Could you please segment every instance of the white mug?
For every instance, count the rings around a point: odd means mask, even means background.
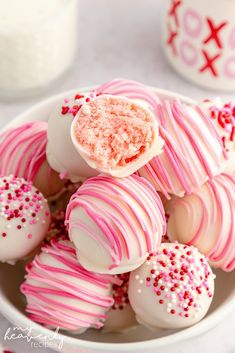
[[[163,29],[163,44],[165,53],[168,60],[177,72],[186,78],[194,82],[207,88],[228,91],[235,91],[235,0],[166,0]]]

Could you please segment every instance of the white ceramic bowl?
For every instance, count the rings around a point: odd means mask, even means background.
[[[216,288],[213,303],[208,314],[201,322],[194,326],[187,329],[176,331],[172,331],[162,330],[158,332],[152,332],[140,326],[130,332],[118,334],[103,333],[93,330],[89,330],[85,333],[76,337],[61,334],[58,338],[64,343],[61,350],[58,344],[59,340],[55,338],[54,348],[66,353],[117,353],[121,352],[138,353],[156,353],[159,348],[164,353],[164,348],[168,347],[174,343],[189,339],[205,332],[212,328],[222,321],[229,312],[235,311],[235,271],[231,273],[224,273],[220,271],[216,271],[217,276],[216,281]],[[16,327],[31,327],[33,330],[33,336],[41,334],[42,335],[51,336],[52,332],[28,319],[24,312],[25,301],[19,290],[19,285],[23,282],[24,270],[23,263],[19,263],[15,266],[11,266],[6,264],[0,264],[0,310],[5,317],[9,319]],[[76,91],[71,91],[53,97],[44,101],[22,114],[8,125],[13,126],[25,122],[35,120],[47,120],[50,112],[54,105],[63,97],[69,96]],[[173,93],[157,89],[155,89],[158,95],[169,98],[178,97],[189,104],[193,104],[193,101],[185,97],[179,96]],[[85,92],[88,88],[79,90]]]

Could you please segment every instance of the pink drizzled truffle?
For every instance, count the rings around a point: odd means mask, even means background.
[[[185,194],[189,194],[201,187],[206,181],[221,173],[225,167],[228,156],[221,139],[218,133],[213,125],[209,116],[205,115],[199,107],[186,105],[177,100],[170,102],[166,101],[160,104],[156,113],[157,118],[160,122],[160,134],[165,142],[162,154],[153,158],[151,161],[138,171],[139,175],[143,176],[153,184],[156,189],[169,199],[171,194],[182,197]]]
[[[60,179],[58,174],[49,166],[46,157],[47,133],[48,123],[43,121],[37,121],[22,124],[14,128],[10,128],[2,133],[0,136],[0,176],[4,177],[11,174],[17,177],[21,177],[28,181],[32,181],[33,185],[37,188],[47,197],[57,194],[63,187],[63,183]]]
[[[57,241],[53,239],[50,244],[43,247],[40,254],[36,256],[34,260],[26,268],[27,273],[25,277],[25,281],[21,286],[21,291],[26,297],[27,302],[26,311],[31,319],[50,328],[58,328],[75,333],[81,333],[91,327],[99,329],[103,326],[103,323],[106,318],[106,311],[113,305],[114,301],[111,295],[111,286],[113,282],[120,283],[120,281],[109,275],[102,275],[90,272],[84,269],[78,262],[73,244],[69,240]]]
[[[182,243],[196,246],[201,252],[207,256],[212,266],[221,268],[225,271],[231,271],[235,269],[235,179],[235,175],[221,174],[205,184],[199,189],[192,194],[188,195],[181,199],[176,198],[169,202],[168,209],[169,218],[167,232],[171,241],[177,240]]]
[[[118,274],[131,271],[141,265],[145,260],[149,253],[153,252],[160,243],[163,234],[165,233],[166,227],[163,207],[160,198],[150,183],[144,179],[134,175],[126,178],[116,178],[100,175],[86,181],[71,198],[67,208],[66,219],[70,238],[74,243],[76,247],[79,260],[82,265],[89,270],[104,273]]]
[[[131,305],[136,314],[137,320],[144,325],[153,329],[163,328],[166,329],[179,329],[193,325],[201,320],[206,314],[210,306],[214,292],[214,276],[208,263],[203,255],[199,253],[197,249],[191,246],[176,244],[165,243],[160,245],[155,253],[151,254],[143,265],[131,273],[128,292]]]

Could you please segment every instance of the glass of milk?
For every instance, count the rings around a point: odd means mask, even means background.
[[[39,93],[45,89],[54,85],[57,81],[70,67],[73,62],[76,50],[77,18],[77,0],[0,0],[0,97],[5,97],[26,96]]]

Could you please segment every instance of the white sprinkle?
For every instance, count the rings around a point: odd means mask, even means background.
[[[136,291],[140,294],[142,291],[143,290],[139,289]]]
[[[139,280],[140,276],[138,275],[136,275],[135,278],[137,280]]]
[[[143,284],[143,280],[141,278],[139,281],[140,284]]]

